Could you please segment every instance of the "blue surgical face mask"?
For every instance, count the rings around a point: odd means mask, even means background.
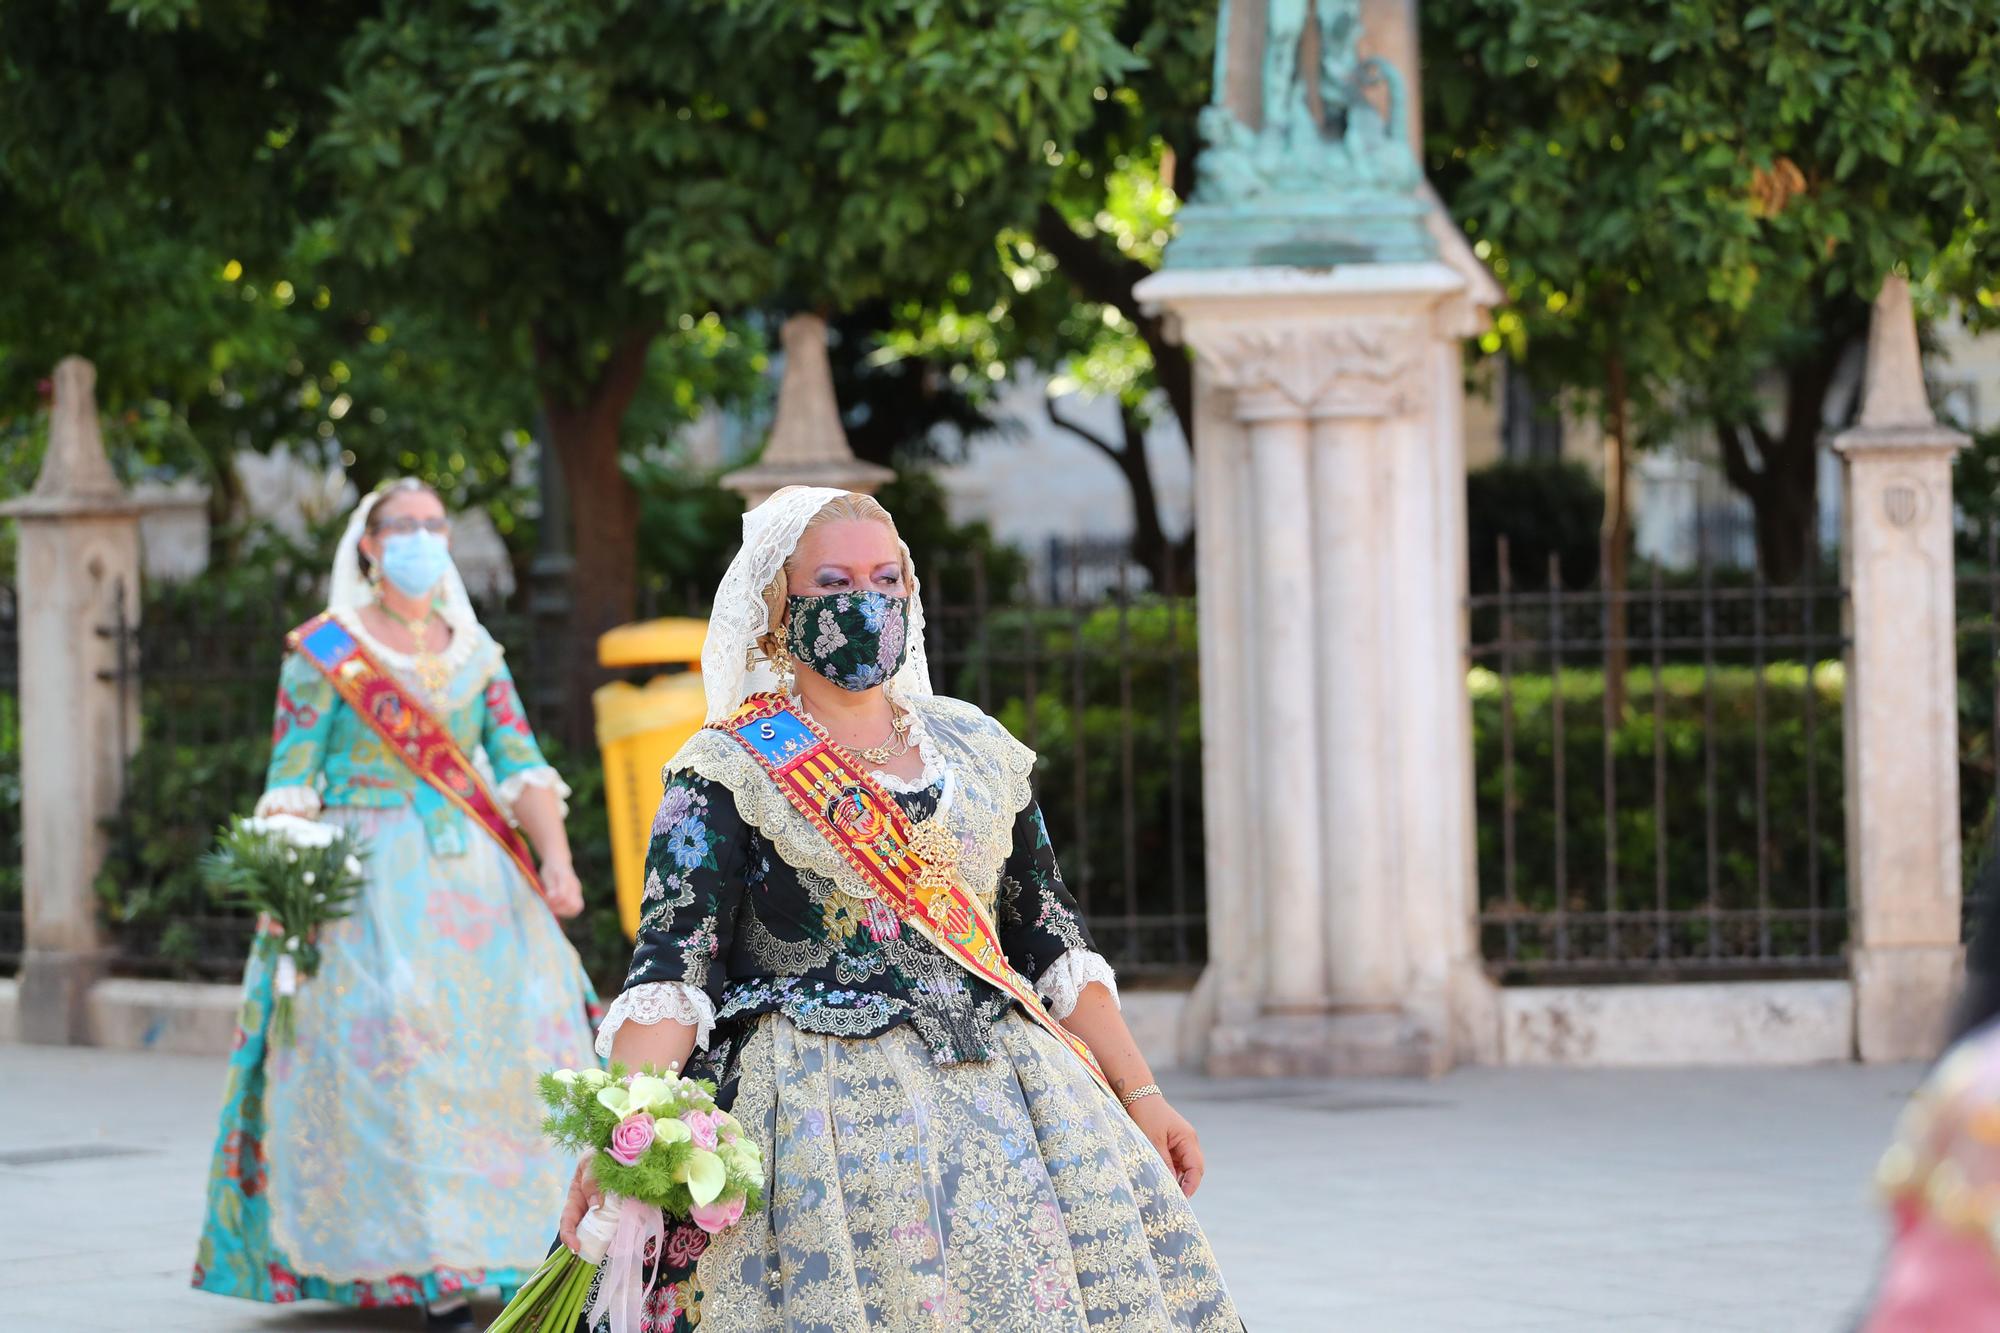
[[[383,576],[399,590],[411,597],[421,597],[431,592],[453,566],[445,537],[426,531],[390,535],[383,543],[380,563]]]

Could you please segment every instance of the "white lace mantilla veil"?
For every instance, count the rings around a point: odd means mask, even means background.
[[[779,683],[756,644],[771,628],[764,593],[796,548],[810,521],[831,502],[854,493],[833,488],[793,486],[781,489],[743,516],[743,544],[719,583],[701,657],[707,723],[719,723],[734,715],[752,694],[776,691]],[[616,1032],[628,1020],[648,1027],[669,1018],[696,1028],[696,1045],[706,1048],[716,1015],[712,1001],[702,990],[682,982],[652,982],[630,987],[613,1001],[597,1036],[596,1053],[608,1060]],[[919,581],[909,547],[898,541],[908,580],[907,649],[904,663],[886,687],[891,701],[911,709],[933,695],[924,636],[925,621]],[[1074,949],[1064,954],[1034,981],[1058,1019],[1069,1016],[1088,982],[1101,981],[1117,999],[1115,975],[1108,962],[1092,950]]]
[[[831,502],[854,493],[823,487],[787,486],[743,516],[743,543],[718,585],[701,659],[706,701],[706,721],[715,724],[733,715],[750,695],[775,690],[778,683],[768,664],[758,657],[757,641],[771,629],[764,593],[791,556],[811,520]],[[897,542],[908,577],[907,650],[904,663],[886,688],[891,699],[906,706],[932,694],[925,639],[921,588],[907,543]]]
[[[336,552],[329,585],[328,608],[336,612],[354,612],[374,601],[374,592],[361,568],[359,543],[366,534],[370,516],[378,502],[388,493],[379,487],[362,499],[351,515]],[[449,567],[442,586],[442,595],[437,601],[439,613],[458,639],[470,636],[479,628],[479,621],[455,562]]]
[[[362,571],[359,547],[375,505],[392,493],[385,485],[366,495],[352,512],[337,548],[328,584],[327,610],[392,665],[406,658],[369,635],[358,613],[375,600],[375,591]],[[449,566],[434,601],[439,614],[453,632],[452,644],[439,659],[454,670],[489,642],[455,563]],[[556,794],[560,810],[566,815],[571,790],[552,766],[543,765],[516,773],[504,783],[495,783],[490,762],[482,749],[472,755],[476,767],[494,789],[504,813],[511,816],[514,803],[526,786],[544,786]],[[291,814],[314,817],[322,810],[318,790],[308,786],[268,787],[255,806],[256,815]]]

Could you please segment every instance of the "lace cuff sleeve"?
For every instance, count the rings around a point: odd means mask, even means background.
[[[559,814],[566,817],[569,811],[568,800],[572,791],[552,765],[544,764],[515,772],[499,784],[497,796],[511,819],[513,809],[522,793],[530,786],[551,790],[557,798]]]
[[[259,818],[282,814],[311,818],[317,817],[322,811],[323,803],[321,795],[314,787],[306,785],[282,785],[268,788],[258,800],[253,813]]]
[[[1099,954],[1087,949],[1074,948],[1065,952],[1040,975],[1036,982],[1037,993],[1049,1003],[1051,1015],[1060,1021],[1073,1013],[1084,988],[1093,981],[1102,983],[1110,993],[1115,1003],[1119,1002],[1115,974],[1109,962]]]
[[[671,1019],[696,1028],[695,1046],[706,1049],[715,1019],[714,1003],[702,989],[682,982],[657,982],[634,985],[613,1000],[597,1035],[594,1052],[602,1059],[609,1059],[615,1034],[628,1020],[647,1027]]]

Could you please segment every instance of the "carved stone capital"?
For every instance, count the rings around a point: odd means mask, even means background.
[[[1194,333],[1194,348],[1222,386],[1235,392],[1237,418],[1246,422],[1281,418],[1390,417],[1408,412],[1422,387],[1426,325],[1413,318],[1377,318],[1302,326],[1235,326]]]

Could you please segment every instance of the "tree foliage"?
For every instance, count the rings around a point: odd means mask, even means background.
[[[1132,63],[1099,0],[616,0],[593,6],[534,0],[410,0],[318,6],[299,14],[255,0],[60,0],[52,6],[9,6],[0,23],[0,189],[11,206],[0,253],[22,262],[53,232],[75,243],[58,330],[0,311],[0,344],[37,362],[49,344],[149,347],[158,355],[133,358],[132,383],[190,402],[214,374],[189,370],[188,341],[138,327],[158,312],[161,333],[210,308],[233,337],[247,312],[213,290],[215,273],[235,262],[262,284],[306,285],[288,266],[307,235],[330,240],[309,277],[380,329],[387,311],[488,348],[476,379],[501,399],[538,405],[564,470],[578,542],[574,581],[577,642],[633,610],[639,503],[626,472],[627,425],[661,335],[757,308],[840,308],[932,290],[1008,223],[1028,223],[1049,168],[1045,145],[1066,145],[1092,114],[1091,90],[1119,78]],[[127,297],[171,280],[180,297],[147,309]],[[153,255],[135,274],[104,261]]]
[[[1050,377],[1048,419],[1090,445],[1119,470],[1134,504],[1134,557],[1153,572],[1156,586],[1185,585],[1192,564],[1186,542],[1175,552],[1160,511],[1145,440],[1164,407],[1193,447],[1193,368],[1186,350],[1169,337],[1163,318],[1142,308],[1133,288],[1158,268],[1180,202],[1190,190],[1199,142],[1195,118],[1208,99],[1216,15],[1212,0],[1188,6],[1133,0],[1119,14],[1117,33],[1139,64],[1119,85],[1093,88],[1094,115],[1069,149],[1046,143],[1050,172],[1045,195],[1028,223],[999,231],[992,246],[941,289],[904,303],[887,351],[943,368],[956,388],[976,402],[987,399],[1023,363]],[[1056,400],[1073,392],[1112,399],[1119,406],[1119,430],[1108,436],[1065,413]]]
[[[316,123],[315,81],[323,76],[326,45],[356,11],[333,4],[286,16],[254,3],[151,7],[64,2],[0,8],[0,252],[11,278],[0,286],[0,434],[29,454],[39,448],[43,384],[55,359],[78,352],[95,362],[108,442],[130,481],[154,469],[206,479],[225,518],[235,494],[231,460],[241,448],[285,448],[308,459],[344,461],[363,486],[390,472],[420,473],[461,504],[507,498],[514,455],[534,399],[504,372],[505,350],[489,333],[369,290],[342,261],[301,152]]]
[[[1757,505],[1761,554],[1770,573],[1788,578],[1804,560],[1813,505],[1814,453],[1845,360],[1866,330],[1866,304],[1887,272],[1903,269],[1985,318],[1990,315],[1996,151],[2000,151],[2000,34],[1991,5],[1972,0],[1784,0],[1748,5],[1706,0],[1640,5],[1564,0],[1444,0],[1422,6],[1428,152],[1432,179],[1510,292],[1488,350],[1507,348],[1545,383],[1580,391],[1612,415],[1623,376],[1634,438],[1647,439],[1690,419],[1716,427],[1730,480]],[[1775,422],[1759,397],[1775,376],[1784,382]]]

